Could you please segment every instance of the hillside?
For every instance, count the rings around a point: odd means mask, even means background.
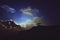
[[[0,21],[0,37],[2,40],[6,39],[11,40],[21,40],[19,39],[24,40],[24,39],[27,40],[33,40],[31,39],[35,40],[36,38],[36,40],[40,39],[44,39],[47,38],[45,39],[52,38],[54,39],[57,38],[59,35],[60,37],[59,33],[60,35],[60,26],[54,25],[56,26],[42,26],[38,25],[37,27],[33,27],[32,29],[28,30],[22,30],[22,28],[20,26],[15,24],[15,23],[10,21],[5,22]],[[10,22],[11,25],[9,25],[9,22]]]

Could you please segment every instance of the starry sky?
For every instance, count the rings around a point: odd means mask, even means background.
[[[39,13],[38,14],[33,14],[33,15],[37,15],[38,17],[41,17],[42,16],[45,20],[47,24],[51,24],[51,25],[60,25],[60,14],[59,14],[60,12],[59,12],[59,5],[60,4],[59,1],[54,1],[52,0],[53,1],[43,0],[41,1],[41,0],[4,0],[4,1],[1,0],[0,2],[0,18],[4,19],[4,20],[9,18],[12,18],[18,22],[19,22],[19,20],[21,20],[21,18],[28,17],[26,15],[22,15],[22,13],[20,12],[20,9],[24,9],[25,8],[31,7],[33,9],[35,8],[39,10]],[[29,18],[32,18],[33,16],[30,17],[29,15]],[[8,7],[6,8],[6,7]],[[6,10],[8,10],[6,11]],[[10,10],[11,9],[11,10]],[[20,19],[19,18],[20,18]],[[26,19],[26,18],[25,18]],[[23,20],[24,20],[24,19]]]

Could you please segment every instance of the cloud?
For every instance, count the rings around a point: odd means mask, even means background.
[[[26,28],[25,29],[25,30],[29,30],[30,29],[36,25],[32,19],[28,19],[28,21],[27,19],[25,23],[22,23],[22,27]]]
[[[40,25],[45,26],[46,24],[43,18],[37,17],[32,18],[34,19],[27,19],[24,23],[20,23],[22,27],[23,27],[27,30],[31,29],[33,27],[37,26],[37,23],[40,23]]]
[[[32,10],[29,6],[28,8],[22,9],[20,11],[25,14],[28,15],[32,15]]]
[[[26,7],[28,8],[20,9],[20,10],[22,13],[27,15],[34,16],[33,13],[36,14],[34,13],[39,13],[39,10],[35,8],[33,9],[30,7]]]
[[[0,6],[4,9],[6,9],[4,10],[11,13],[15,13],[17,11],[15,9],[10,7],[11,6],[5,5]]]
[[[40,23],[40,25],[46,25],[46,23],[44,19],[45,18],[39,17],[34,17],[33,19],[34,23]]]

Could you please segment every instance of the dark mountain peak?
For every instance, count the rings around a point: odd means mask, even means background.
[[[20,31],[22,30],[20,29],[22,29],[20,25],[15,24],[15,22],[10,20],[5,21],[1,20],[0,21],[0,27],[1,29],[12,30],[13,32],[13,30],[17,31],[15,30]]]

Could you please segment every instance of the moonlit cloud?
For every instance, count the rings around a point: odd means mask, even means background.
[[[33,13],[39,13],[39,10],[35,8],[33,9],[30,7],[26,7],[28,8],[20,9],[20,10],[22,13],[27,15],[34,16]]]
[[[4,9],[6,9],[4,10],[11,13],[15,13],[17,11],[15,9],[10,7],[11,6],[6,5],[2,5],[4,6],[0,6]]]
[[[20,11],[25,14],[30,15],[32,15],[32,9],[29,7],[25,9],[21,9]]]
[[[28,19],[23,23],[21,23],[19,24],[27,30],[30,29],[35,25],[32,19]]]
[[[34,23],[40,23],[40,25],[43,25],[41,26],[45,25],[46,25],[46,24],[45,20],[41,17],[34,17],[33,19]]]
[[[37,23],[40,23],[40,25],[45,26],[46,26],[46,24],[43,18],[37,17],[32,18],[34,19],[28,19],[23,23],[21,23],[19,24],[27,30],[32,28],[33,27],[37,26]]]

